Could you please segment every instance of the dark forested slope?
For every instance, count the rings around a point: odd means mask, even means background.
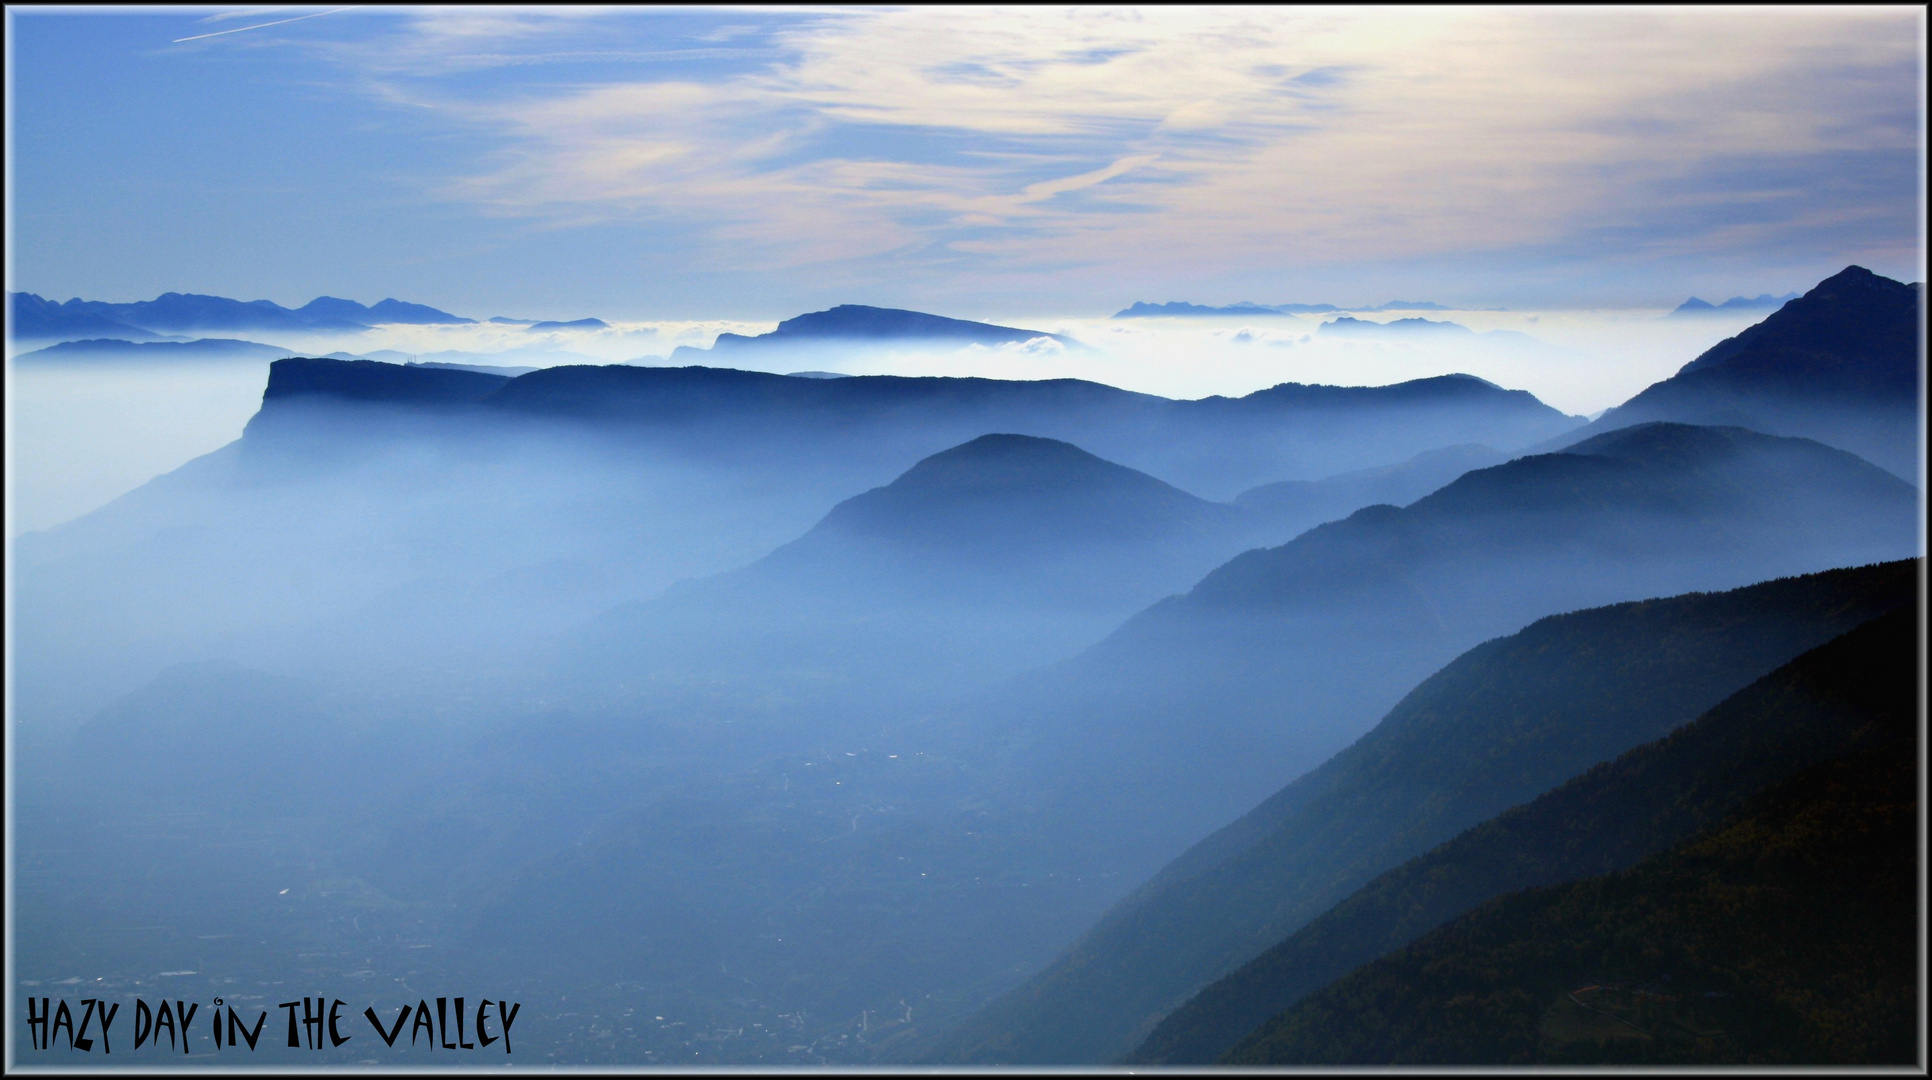
[[[1890,738],[1911,710],[1910,650],[1913,612],[1909,604],[1780,667],[1659,742],[1637,747],[1375,879],[1268,951],[1205,990],[1167,1018],[1134,1055],[1139,1060],[1211,1062],[1262,1021],[1324,984],[1496,895],[1621,869],[1710,825],[1755,791],[1808,764],[1847,753],[1875,738]]]
[[[1690,821],[1730,803],[1759,780],[1787,774],[1704,833],[1618,873],[1501,897],[1306,997],[1243,1041],[1224,1060],[1242,1064],[1517,1064],[1550,1063],[1910,1064],[1917,1053],[1918,830],[1917,669],[1922,656],[1917,610],[1907,606],[1809,653],[1729,699],[1700,722],[1471,833],[1405,870],[1407,888],[1378,898],[1383,913],[1482,881],[1538,880],[1552,863],[1611,864]],[[1606,850],[1577,858],[1606,838]],[[1338,938],[1351,927],[1324,927]]]
[[[1085,829],[1090,845],[1134,845],[1120,863],[1147,874],[1364,733],[1414,685],[1467,648],[1557,612],[1916,555],[1917,497],[1909,485],[1853,456],[1806,440],[1776,438],[1740,430],[1658,424],[1610,433],[1571,452],[1526,458],[1470,473],[1406,508],[1376,506],[1308,531],[1286,545],[1242,553],[1202,579],[1189,593],[1154,604],[1081,656],[1027,676],[961,711],[954,724],[971,736],[1007,739],[1016,785],[1038,789],[1062,809],[1065,827]],[[1132,1049],[1125,1031],[1106,1039],[1108,1057]],[[1045,1013],[1024,1009],[1023,1024],[1047,1024]]]
[[[1909,599],[1916,586],[1916,563],[1904,562],[1769,582],[1721,594],[1695,594],[1555,616],[1470,651],[1413,689],[1370,734],[1191,849],[1117,906],[1056,962],[947,1039],[939,1054],[988,1061],[1094,1061],[1125,1055],[1161,1017],[1201,987],[1259,954],[1378,873],[1641,742],[1661,736],[1793,656]]]

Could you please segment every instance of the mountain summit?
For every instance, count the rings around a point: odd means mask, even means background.
[[[801,701],[861,671],[868,686],[896,683],[917,672],[934,685],[984,684],[1089,644],[1136,609],[1186,587],[1205,571],[1253,542],[1260,521],[1246,510],[1207,501],[1056,439],[991,433],[924,459],[892,482],[841,502],[807,533],[742,569],[675,587],[659,599],[616,609],[584,639],[579,652],[605,671],[706,671],[718,686],[788,685],[788,699]]]
[[[1567,444],[1603,431],[1653,421],[1740,426],[1771,434],[1804,436],[1851,451],[1911,481],[1918,478],[1919,325],[1922,285],[1901,283],[1852,265],[1786,304],[1759,323],[1712,347],[1667,379],[1653,385],[1583,429],[1561,438]]]
[[[841,503],[826,518],[820,529],[951,551],[960,556],[1011,558],[1016,550],[1048,545],[1147,539],[1227,527],[1236,516],[1232,508],[1203,501],[1146,474],[1104,460],[1064,441],[1014,434],[989,434],[921,460],[894,482]]]

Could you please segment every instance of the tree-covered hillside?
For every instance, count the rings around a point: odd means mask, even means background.
[[[1268,968],[1312,955],[1406,905],[1427,905],[1475,880],[1507,878],[1511,867],[1593,848],[1618,820],[1639,835],[1783,764],[1810,766],[1760,791],[1717,825],[1626,870],[1563,885],[1511,892],[1316,991],[1242,1041],[1222,1060],[1242,1064],[1513,1064],[1585,1062],[1796,1064],[1910,1062],[1916,1049],[1916,768],[1917,612],[1907,606],[1818,648],[1732,698],[1698,723],[1477,830],[1363,891],[1368,901],[1278,950]]]
[[[949,1037],[945,1050],[979,1061],[1092,1061],[1124,1056],[1189,996],[1277,944],[1379,874],[1642,743],[1666,735],[1791,658],[1909,600],[1916,586],[1916,563],[1900,562],[1772,581],[1724,593],[1697,593],[1556,615],[1470,650],[1416,687],[1368,735],[1196,845],[1119,903],[1053,964]],[[1209,1033],[1149,1056],[1156,1061],[1210,1061],[1287,1002],[1269,1000],[1255,1011],[1234,1011]],[[1701,821],[1613,862],[1567,873],[1570,878],[1623,866],[1708,822]],[[1323,982],[1386,950],[1374,949],[1347,962]]]

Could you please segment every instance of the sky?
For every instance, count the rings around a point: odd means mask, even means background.
[[[126,302],[178,290],[299,304],[323,293],[371,302],[389,295],[476,317],[771,320],[845,301],[964,316],[1100,318],[1137,300],[1365,305],[1406,298],[1466,307],[1621,308],[1800,290],[1852,262],[1907,281],[1923,279],[1923,8],[1449,9],[976,8],[436,9],[301,7],[109,10],[8,8],[10,289]]]

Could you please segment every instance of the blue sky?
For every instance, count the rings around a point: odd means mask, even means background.
[[[173,289],[299,303],[319,294],[416,300],[473,316],[770,319],[846,301],[964,313],[1101,315],[1137,300],[1373,303],[1395,297],[1472,305],[1621,306],[1801,289],[1853,261],[1898,278],[1922,279],[1924,13],[1920,8],[1548,10],[1514,9],[744,9],[569,11],[281,8],[87,11],[9,8],[12,289],[130,301]]]

